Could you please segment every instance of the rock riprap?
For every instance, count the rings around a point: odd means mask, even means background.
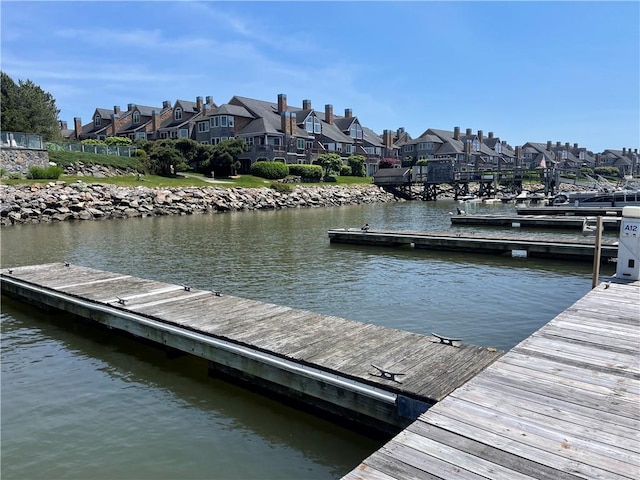
[[[233,211],[340,206],[380,202],[397,201],[393,195],[374,185],[365,185],[345,187],[337,186],[297,186],[288,193],[283,193],[270,188],[231,188],[209,187],[153,188],[141,186],[131,188],[105,184],[80,182],[69,184],[65,182],[53,182],[46,184],[20,185],[0,185],[0,226],[20,224],[78,220],[93,220],[172,215],[184,215]]]

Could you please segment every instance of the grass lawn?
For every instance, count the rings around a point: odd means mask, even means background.
[[[250,175],[242,175],[231,178],[216,178],[212,179],[200,174],[190,173],[173,178],[150,175],[145,175],[138,178],[134,175],[126,175],[114,177],[103,178],[63,175],[58,180],[44,179],[2,179],[1,183],[9,185],[29,184],[46,184],[51,182],[60,181],[68,183],[77,183],[75,182],[110,184],[128,187],[144,186],[149,188],[160,187],[213,187],[232,188],[236,187],[251,188],[269,187],[274,181]],[[338,177],[338,183],[328,183],[298,184],[308,186],[314,185],[321,186],[339,185],[344,186],[359,184],[372,184],[371,177]],[[293,187],[297,184],[287,184]]]

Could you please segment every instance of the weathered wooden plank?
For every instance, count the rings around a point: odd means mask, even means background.
[[[557,470],[544,464],[527,459],[512,453],[466,437],[425,422],[420,419],[410,425],[407,430],[421,436],[432,440],[450,448],[455,448],[474,456],[482,458],[513,471],[529,477],[544,480],[576,480],[581,478],[570,473]]]
[[[363,463],[342,478],[344,480],[413,480],[419,478],[413,475],[405,476],[396,470],[398,469],[388,468],[392,472],[389,474],[384,472],[384,471],[377,469],[375,465],[370,465]],[[430,478],[436,478],[435,476]]]

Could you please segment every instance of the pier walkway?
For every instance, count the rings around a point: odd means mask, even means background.
[[[329,242],[367,245],[384,247],[411,246],[417,249],[426,249],[519,256],[525,256],[547,258],[556,258],[566,260],[593,261],[595,247],[593,238],[578,238],[570,241],[566,237],[548,238],[517,236],[505,236],[500,234],[482,233],[397,231],[381,230],[364,230],[349,228],[328,230]],[[603,239],[601,246],[601,262],[610,262],[617,257],[617,241],[610,239]]]
[[[74,265],[55,263],[4,269],[0,272],[2,293],[25,302],[57,309],[151,341],[169,348],[208,359],[210,369],[252,387],[259,387],[332,415],[379,430],[396,433],[411,423],[422,413],[493,362],[503,352],[458,342],[444,343],[438,338],[373,325],[180,285],[175,285]]]
[[[621,216],[623,207],[611,207],[597,206],[589,207],[581,206],[577,207],[560,205],[561,206],[538,206],[516,207],[517,215],[555,215],[578,216],[608,216],[619,217]]]
[[[451,218],[451,225],[478,226],[492,226],[526,228],[561,229],[577,229],[582,230],[585,216],[538,215],[501,215],[479,214],[470,214],[466,215],[453,215]],[[604,216],[602,222],[604,230],[619,231],[621,221],[621,217],[614,217]]]
[[[345,476],[344,480],[451,479],[489,478],[494,479],[640,479],[640,281],[627,284],[615,283],[601,284],[476,376],[425,413],[415,422]]]

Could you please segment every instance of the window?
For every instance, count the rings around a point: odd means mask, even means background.
[[[297,149],[299,150],[303,150],[305,147],[305,140],[300,138],[298,138],[297,141]]]
[[[208,145],[211,143],[207,140],[202,141],[199,143],[203,144]]]
[[[314,133],[319,134],[321,133],[321,124],[320,120],[316,117],[314,115]]]
[[[187,138],[189,137],[189,133],[188,128],[181,128],[179,131],[179,138]]]
[[[210,124],[212,128],[216,128],[219,127],[219,117],[215,116],[217,117],[212,117],[210,120]]]
[[[160,138],[163,139],[164,139],[168,138],[168,134],[167,132],[163,132],[160,134]]]
[[[342,147],[342,143],[337,143],[336,146],[336,151],[342,153],[343,149]]]
[[[254,144],[254,137],[247,137],[249,138],[245,138],[245,142],[246,142],[248,146],[253,146]]]
[[[140,115],[139,111],[135,111],[134,113],[133,111],[133,123],[136,124],[140,123]]]
[[[207,122],[199,122],[198,125],[198,131],[199,133],[208,132],[209,130],[209,123]]]
[[[306,119],[306,124],[305,128],[308,133],[313,133],[313,119],[311,115]]]
[[[475,138],[472,143],[473,150],[478,151],[480,151],[481,147],[479,139]]]
[[[585,160],[585,154],[584,150],[581,150],[579,153],[579,159],[581,160]]]
[[[373,155],[374,153],[374,147],[364,147],[365,152],[368,154]]]
[[[170,132],[170,138],[174,139],[177,138],[178,134],[177,131],[174,130]]]
[[[178,107],[177,107],[174,112],[174,119],[177,120],[181,120],[182,118],[183,111],[182,108]]]
[[[98,140],[104,140],[106,139],[106,135],[99,135],[97,136]]]
[[[101,119],[100,115],[96,115],[94,118],[94,126],[99,127],[97,126],[101,126]]]
[[[433,149],[433,142],[423,142],[418,144],[418,150],[429,150],[429,151]]]
[[[413,152],[414,150],[414,145],[404,145],[403,147],[403,151],[406,152]]]
[[[350,136],[355,139],[362,139],[363,137],[362,131],[362,127],[357,123],[354,122],[351,127],[350,130]]]
[[[228,119],[228,126],[230,127],[234,127],[234,118],[233,116],[229,116]]]
[[[353,154],[355,151],[354,145],[350,144],[347,144],[346,147],[346,153],[349,154]]]
[[[227,117],[225,116],[221,116],[220,119],[220,127],[227,127]]]
[[[146,137],[146,132],[142,131],[143,132],[136,132],[135,136],[137,140],[138,139],[145,139]]]
[[[502,153],[502,145],[499,141],[495,146],[495,151],[498,153]]]

